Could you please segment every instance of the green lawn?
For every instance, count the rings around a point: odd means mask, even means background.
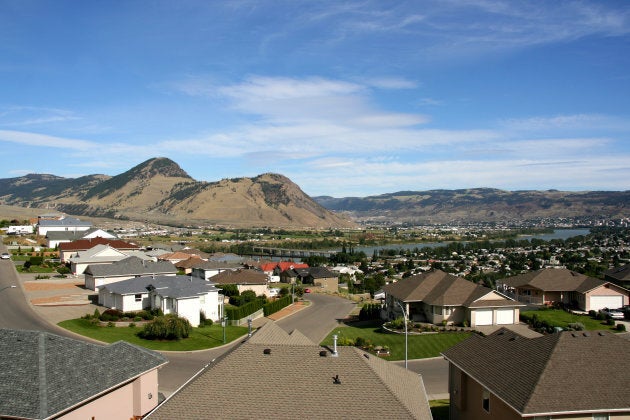
[[[568,324],[578,322],[583,324],[586,330],[614,330],[616,327],[606,325],[604,321],[594,319],[587,315],[572,314],[563,310],[551,309],[543,309],[545,310],[527,311],[523,311],[522,314],[528,316],[535,314],[537,315],[538,319],[547,321],[551,325],[564,328],[568,327]]]
[[[122,340],[153,350],[172,351],[188,351],[206,349],[216,347],[223,345],[223,329],[220,324],[214,324],[208,327],[193,328],[189,337],[179,341],[156,341],[141,339],[135,334],[142,329],[138,326],[134,328],[128,327],[102,327],[91,324],[87,319],[74,319],[61,322],[58,325],[68,330],[84,336],[108,343],[111,343]],[[226,341],[230,342],[239,338],[247,334],[249,328],[245,327],[228,326],[226,329]]]
[[[375,346],[388,346],[390,349],[390,356],[385,358],[387,360],[404,360],[405,356],[405,335],[385,332],[380,329],[381,322],[357,323],[350,325],[341,325],[335,328],[320,344],[330,346],[334,345],[332,335],[337,334],[339,338],[348,338],[354,340],[358,337],[368,340]],[[408,359],[419,359],[440,356],[441,352],[449,348],[470,336],[471,332],[445,332],[447,333],[427,334],[419,335],[409,334],[408,339]]]

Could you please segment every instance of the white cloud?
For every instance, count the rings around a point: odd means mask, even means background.
[[[70,139],[34,133],[6,130],[0,130],[0,141],[23,144],[23,145],[49,147],[70,149],[80,151],[84,151],[97,148],[99,147],[98,143],[84,140]]]

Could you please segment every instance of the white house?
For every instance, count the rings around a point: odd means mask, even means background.
[[[89,265],[108,264],[121,260],[129,256],[123,252],[108,245],[100,244],[85,251],[83,251],[69,258],[69,261],[71,265],[71,272],[76,275],[83,274],[85,270]]]
[[[50,231],[85,231],[93,227],[91,222],[82,221],[77,218],[63,216],[58,219],[44,219],[40,218],[38,222],[37,234],[44,237]]]
[[[92,228],[85,231],[48,231],[46,235],[47,247],[54,248],[58,246],[62,243],[66,243],[84,239],[102,238],[109,239],[117,239],[117,236],[98,228]]]
[[[179,276],[144,276],[121,281],[104,286],[99,289],[99,304],[107,307],[125,312],[130,311],[138,311],[144,309],[161,309],[164,314],[172,313],[187,319],[195,327],[199,326],[202,312],[207,319],[216,321],[220,319],[223,313],[223,298],[213,283],[194,277],[178,275]]]
[[[88,289],[98,291],[100,287],[132,278],[137,277],[156,275],[176,276],[177,272],[177,268],[171,263],[167,261],[151,261],[135,256],[131,256],[109,264],[101,264],[89,265],[85,270],[85,287]]]
[[[31,225],[24,225],[20,226],[8,226],[6,230],[8,235],[32,234],[34,231],[34,227]]]

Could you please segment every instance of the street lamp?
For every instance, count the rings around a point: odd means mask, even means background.
[[[8,286],[7,286],[0,288],[0,292],[1,292],[6,289],[15,288],[18,286],[14,285],[10,285]]]
[[[396,302],[400,307],[403,313],[404,322],[405,328],[405,369],[409,368],[408,367],[408,340],[407,319],[407,314],[404,308],[400,302],[400,301],[396,300]]]
[[[248,323],[248,337],[251,337],[252,335],[252,319],[250,316],[247,321]]]
[[[224,315],[223,320],[223,342],[225,345],[226,341],[226,328],[228,320],[228,316],[226,315]]]

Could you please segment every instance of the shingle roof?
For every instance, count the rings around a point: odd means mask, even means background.
[[[523,305],[499,294],[493,290],[439,270],[433,271],[406,278],[397,282],[383,286],[383,291],[401,301],[406,302],[416,302],[421,301],[430,305],[447,306],[486,307],[493,306],[520,306]],[[479,299],[490,294],[496,295],[491,299],[483,300]]]
[[[177,275],[179,276],[144,276],[116,282],[101,287],[102,290],[116,294],[125,295],[143,293],[147,293],[147,287],[150,285],[159,290],[159,293],[164,296],[177,298],[190,297],[218,290],[211,282],[191,276]]]
[[[223,419],[293,419],[297,418],[320,419],[356,418],[371,419],[393,418],[418,419],[430,419],[431,416],[423,383],[419,375],[352,347],[338,347],[338,357],[332,357],[330,352],[319,346],[312,344],[303,345],[288,343],[287,333],[275,330],[260,343],[253,339],[274,324],[268,323],[248,341],[208,366],[202,373],[173,395],[149,415],[148,419],[171,419],[175,418],[198,419],[216,418]],[[340,384],[333,383],[335,376],[339,378]]]
[[[95,237],[97,238],[82,239],[67,243],[61,243],[58,248],[62,251],[76,251],[87,250],[97,245],[102,245],[102,244],[111,246],[112,248],[125,250],[132,249],[139,249],[139,246],[121,240],[115,239],[108,239],[99,237]]]
[[[519,275],[502,280],[503,283],[509,286],[514,287],[530,286],[545,291],[575,291],[581,284],[589,279],[586,275],[578,273],[572,270],[564,269],[546,268]],[[594,283],[604,284],[605,282],[592,278],[589,282]]]
[[[168,261],[160,261],[156,262],[143,260],[137,257],[132,256],[110,264],[106,264],[90,265],[85,271],[86,274],[90,274],[96,277],[105,277],[114,276],[135,275],[166,274],[176,274],[177,270],[173,264]]]
[[[44,332],[19,330],[0,329],[0,411],[0,416],[37,419],[55,415],[79,403],[86,401],[111,388],[125,383],[168,362],[161,354],[122,341],[107,345],[93,344]]]
[[[244,285],[249,284],[267,284],[267,275],[260,271],[247,269],[243,270],[225,270],[211,277],[210,276],[210,281],[220,284],[240,284]]]
[[[84,227],[88,226],[92,226],[92,223],[87,221],[83,221],[77,218],[69,217],[64,217],[59,219],[40,219],[38,223],[40,226],[45,227],[75,226],[80,226]]]
[[[521,414],[545,414],[565,412],[630,410],[630,347],[627,340],[608,332],[565,332],[534,338],[526,338],[506,329],[502,329],[484,338],[476,335],[454,346],[443,353],[447,359]]]
[[[326,267],[312,267],[304,269],[307,270],[310,276],[311,276],[315,279],[320,278],[337,278],[338,274],[330,270]]]
[[[605,271],[603,275],[611,277],[620,281],[626,281],[630,280],[630,264],[626,264],[626,265],[618,267]]]

